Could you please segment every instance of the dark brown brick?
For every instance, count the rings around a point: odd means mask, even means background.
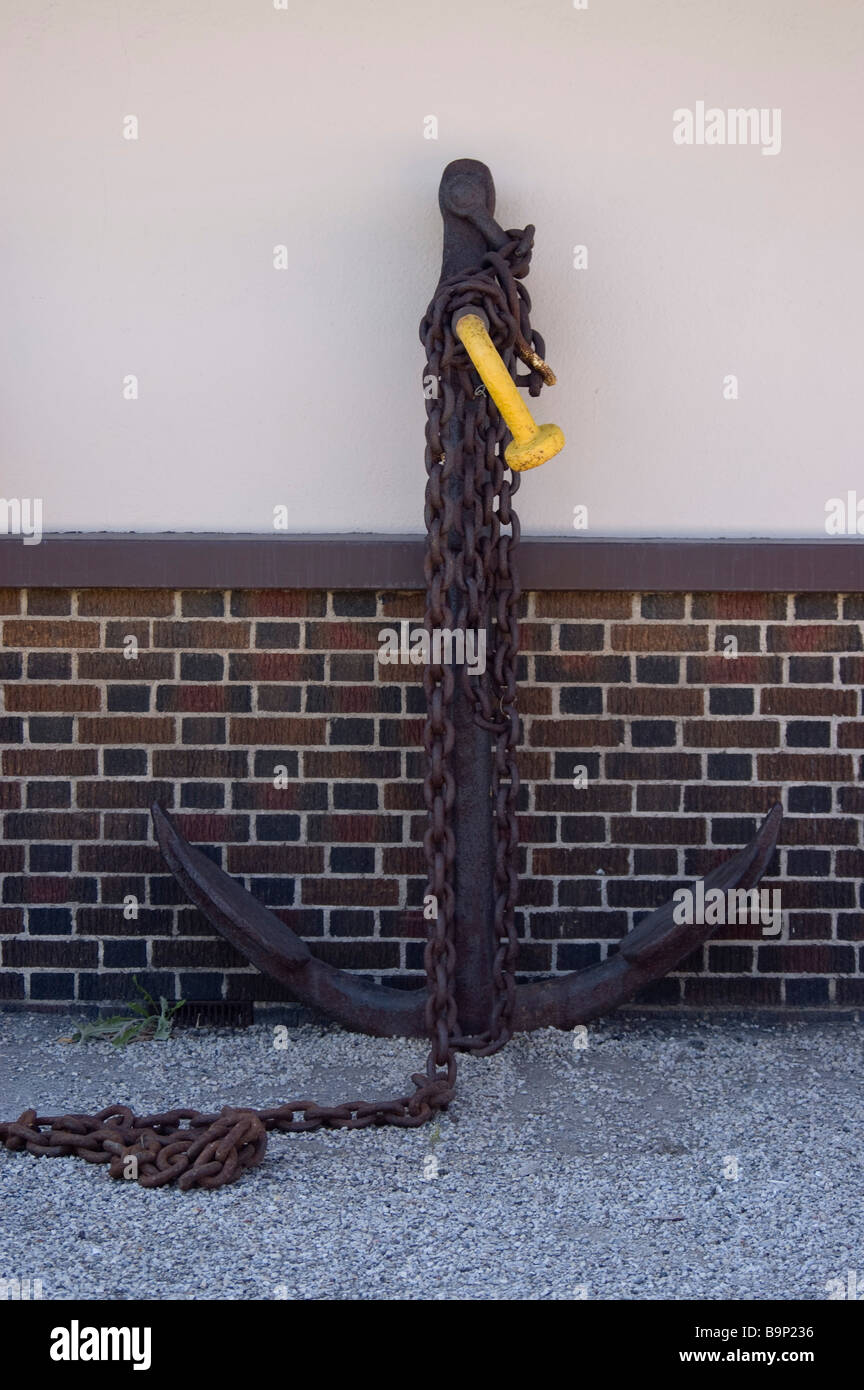
[[[704,705],[704,690],[691,688],[636,686],[618,686],[608,690],[607,707],[610,714],[674,716],[702,714]]]
[[[708,619],[753,621],[768,620],[780,621],[786,617],[787,605],[787,595],[741,592],[723,593],[697,593],[692,596],[692,615],[694,619]]]
[[[631,616],[633,605],[633,595],[625,592],[573,591],[550,592],[538,592],[535,596],[535,613],[537,617],[555,619],[625,619]]]
[[[170,653],[156,653],[141,651],[135,660],[127,660],[121,652],[83,652],[78,659],[78,678],[112,681],[132,681],[141,682],[170,678],[174,675],[175,657]]]
[[[780,799],[780,787],[751,786],[739,784],[723,785],[711,784],[684,787],[684,810],[692,812],[719,812],[767,814],[773,804]]]
[[[339,778],[362,779],[367,778],[384,780],[398,776],[400,771],[400,754],[395,751],[373,751],[339,750],[306,751],[303,755],[303,767],[305,777],[326,779]]]
[[[775,1007],[781,1003],[781,988],[779,980],[751,977],[739,977],[732,976],[720,978],[698,977],[684,980],[684,1004],[691,1007],[720,1007],[724,1005],[763,1008]]]
[[[32,812],[7,813],[5,820],[5,831],[7,839],[22,839],[46,841],[67,840],[93,840],[99,835],[99,816],[83,812],[37,811]]]
[[[853,715],[857,712],[855,692],[850,690],[822,689],[797,686],[795,687],[765,688],[760,691],[760,709],[762,714],[789,715]]]
[[[342,651],[378,651],[381,644],[378,634],[384,624],[377,620],[372,622],[352,621],[308,622],[306,626],[306,645],[309,650]]]
[[[156,749],[153,753],[153,772],[156,777],[197,779],[202,778],[240,778],[248,775],[248,752],[237,750],[196,748],[192,749],[175,749],[170,750]]]
[[[657,844],[688,845],[704,844],[706,839],[706,823],[703,818],[665,817],[655,816],[634,817],[612,816],[611,837],[616,844],[640,844],[653,845]]]
[[[300,899],[304,904],[324,906],[396,906],[399,900],[399,884],[397,880],[369,877],[358,879],[333,877],[323,878],[303,879]],[[351,968],[359,968],[360,962],[355,959]]]
[[[109,809],[148,808],[156,799],[170,807],[173,801],[173,784],[169,782],[155,782],[148,778],[137,780],[122,778],[79,782],[76,793],[78,805],[83,809]]]
[[[167,617],[174,612],[174,591],[167,589],[146,589],[94,588],[80,590],[78,598],[78,611],[82,617]]]
[[[324,654],[267,651],[263,652],[232,653],[229,658],[229,678],[234,681],[291,682],[322,681],[324,677]]]
[[[4,690],[5,706],[8,712],[82,711],[98,710],[101,705],[101,692],[98,687],[71,683],[42,685],[36,684],[7,685]]]
[[[19,936],[3,944],[3,966],[32,968],[47,967],[54,969],[77,969],[97,966],[98,960],[98,947],[95,941],[51,938],[28,939]]]
[[[232,874],[320,874],[325,872],[325,851],[323,845],[276,844],[269,843],[245,845],[235,844],[227,846],[227,871]]]
[[[612,624],[610,642],[613,649],[624,651],[657,652],[684,652],[707,651],[709,643],[707,626],[681,623],[651,623],[640,622],[631,624]]]
[[[179,712],[204,714],[214,712],[244,712],[251,708],[251,692],[247,686],[210,683],[202,685],[187,684],[175,685],[160,685],[156,692],[156,709],[161,712]]]
[[[532,720],[530,732],[530,744],[535,747],[584,748],[617,746],[623,743],[624,727],[622,721],[587,719],[572,717],[566,720]]]
[[[187,621],[156,621],[153,625],[153,647],[167,648],[211,650],[234,650],[250,647],[250,624],[246,622],[191,620]]]
[[[532,855],[532,873],[537,874],[568,878],[586,874],[594,874],[601,869],[605,875],[629,873],[629,855],[626,849],[619,847],[578,847],[565,848],[534,848]]]
[[[231,595],[230,608],[232,616],[237,618],[320,617],[326,612],[327,595],[323,591],[268,589],[235,590]]]
[[[855,952],[851,946],[830,944],[806,945],[781,943],[761,946],[758,951],[758,969],[760,973],[783,974],[828,974],[851,973],[855,968]]]
[[[857,820],[841,817],[822,817],[785,815],[781,829],[779,842],[790,845],[853,845],[859,842],[859,824]]]
[[[150,637],[150,623],[145,620],[125,618],[121,620],[109,620],[105,626],[105,648],[126,648],[130,637],[134,637],[138,649],[144,650],[151,646]],[[134,660],[133,656],[128,658],[124,654],[124,660]]]
[[[307,747],[325,743],[328,729],[324,720],[316,718],[236,717],[230,720],[229,738],[232,743],[249,744],[260,747],[266,745],[295,745]]]
[[[404,618],[422,620],[425,612],[425,594],[418,591],[394,591],[381,593],[379,599],[381,612],[388,621],[397,620]]]
[[[71,614],[72,608],[72,592],[67,590],[48,588],[34,588],[27,591],[27,612],[29,616],[67,616]]]
[[[535,787],[535,805],[537,810],[558,813],[567,810],[589,813],[616,811],[628,811],[631,807],[632,795],[630,789],[623,786],[589,783],[582,788],[568,790],[569,784],[560,782],[549,783],[543,782]]]
[[[745,719],[713,720],[687,721],[684,725],[684,743],[689,746],[727,749],[751,747],[764,748],[778,747],[780,727],[776,721]]]
[[[9,776],[28,776],[73,777],[93,775],[98,771],[98,753],[93,749],[63,748],[59,749],[14,748],[3,750],[3,772]]]
[[[759,755],[757,776],[760,781],[774,780],[788,782],[837,782],[850,780],[853,774],[853,762],[849,756],[811,753],[805,754],[778,753]]]
[[[367,815],[340,815],[336,814],[322,815],[311,814],[307,821],[307,833],[310,841],[345,844],[399,842],[403,839],[401,818],[397,816]]]
[[[790,624],[782,626],[769,626],[767,630],[767,647],[769,651],[782,652],[840,652],[861,651],[862,641],[860,628],[855,624]]]
[[[174,738],[174,720],[169,718],[123,715],[125,716],[85,717],[78,720],[78,742],[115,745],[122,744],[149,745],[171,743]]]
[[[782,663],[779,657],[771,656],[741,655],[734,659],[728,659],[718,653],[705,656],[692,656],[687,659],[687,681],[693,684],[777,684],[782,678]]]
[[[569,654],[557,654],[553,656],[536,656],[535,661],[536,681],[543,682],[578,684],[627,682],[630,677],[630,658],[625,656],[600,656]]]
[[[152,964],[157,968],[239,968],[247,963],[244,957],[224,940],[195,938],[174,940],[156,939],[153,944]]]
[[[606,776],[612,780],[637,781],[641,780],[652,781],[697,780],[701,775],[701,759],[699,755],[664,751],[655,753],[641,752],[607,753],[605,759]]]
[[[94,648],[100,645],[100,624],[73,620],[67,621],[58,619],[53,621],[25,620],[6,620],[3,625],[3,644],[8,647],[39,648]]]

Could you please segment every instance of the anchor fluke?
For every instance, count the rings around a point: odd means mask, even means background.
[[[313,956],[303,939],[201,851],[188,844],[159,803],[154,803],[151,809],[158,844],[171,871],[189,897],[215,928],[258,969],[283,984],[297,1000],[321,1011],[348,1028],[378,1036],[419,1036],[425,1032],[425,990],[406,991],[382,985],[336,968]]]

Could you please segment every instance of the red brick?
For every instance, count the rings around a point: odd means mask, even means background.
[[[842,722],[837,725],[837,747],[855,749],[864,748],[864,722],[846,723]]]
[[[11,588],[0,588],[0,615],[15,615],[20,613],[24,590]]]

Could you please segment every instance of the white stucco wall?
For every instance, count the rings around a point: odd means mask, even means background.
[[[0,291],[0,496],[42,496],[45,530],[271,530],[274,505],[288,504],[292,531],[420,531],[423,493],[420,319],[436,283],[440,260],[439,174],[450,159],[470,155],[491,165],[504,226],[537,223],[531,298],[560,384],[539,401],[539,415],[564,427],[567,453],[525,479],[520,499],[524,526],[534,532],[568,533],[575,504],[588,505],[591,534],[823,534],[826,498],[864,485],[861,455],[863,4],[858,0],[595,0],[578,10],[570,0],[289,0],[285,11],[264,0],[1,0]],[[697,104],[782,110],[780,153],[763,155],[758,146],[673,144],[673,111]],[[291,269],[273,269],[273,246],[287,244]],[[588,246],[588,269],[573,269],[574,245]],[[126,375],[138,376],[139,399],[123,399]],[[139,139],[122,138],[126,116],[138,117]],[[723,397],[726,375],[738,377],[738,400]],[[424,139],[425,116],[437,116],[438,139]]]

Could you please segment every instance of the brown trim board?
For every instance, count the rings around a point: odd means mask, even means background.
[[[353,534],[263,535],[183,533],[72,533],[45,536],[38,545],[25,545],[20,537],[0,537],[0,587],[64,587],[422,589],[424,540],[420,535]],[[853,538],[727,539],[528,537],[520,545],[522,588],[546,590],[864,592],[864,540]]]

